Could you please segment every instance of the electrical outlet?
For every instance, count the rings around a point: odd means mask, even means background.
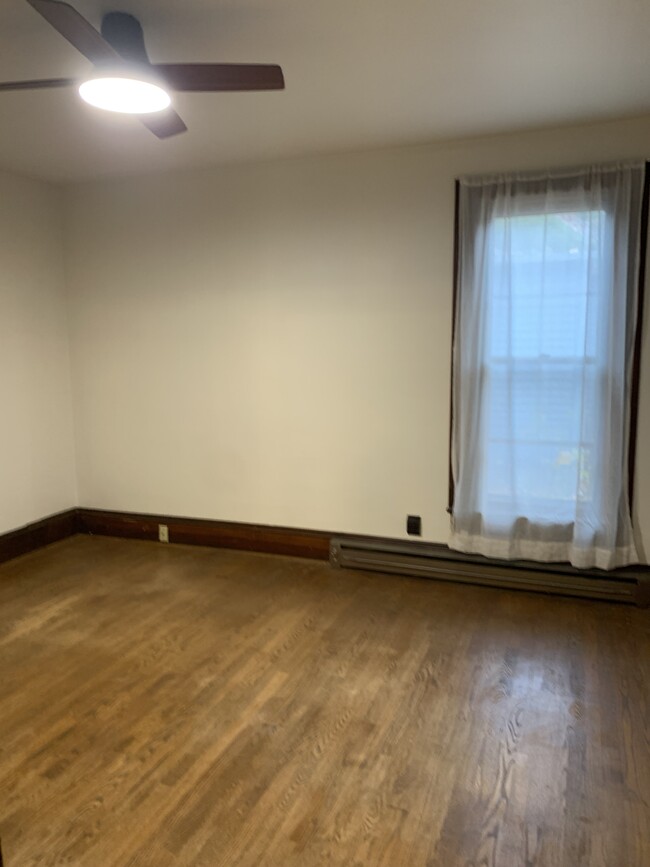
[[[407,517],[407,534],[421,536],[422,531],[421,526],[421,516],[409,515]]]
[[[160,542],[169,543],[169,535],[168,526],[164,524],[158,524],[158,536]]]

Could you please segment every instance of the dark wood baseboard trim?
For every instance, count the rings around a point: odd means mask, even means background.
[[[228,548],[325,560],[329,558],[329,542],[334,533],[271,526],[157,515],[136,514],[81,508],[78,512],[80,532],[99,535],[113,536],[158,541],[158,524],[167,524],[170,542],[186,544]]]
[[[79,531],[78,514],[78,509],[71,509],[43,519],[7,533],[0,535],[0,564],[7,561],[73,535]]]
[[[447,561],[450,569],[471,567],[480,571],[498,569],[515,580],[522,569],[550,575],[577,576],[588,578],[637,582],[636,604],[650,605],[650,567],[646,565],[625,568],[608,573],[592,573],[575,569],[568,564],[538,564],[490,561],[485,558],[453,551],[443,544],[399,540],[377,537],[361,537],[350,534],[201,519],[78,508],[63,512],[0,536],[0,563],[79,533],[157,541],[159,524],[167,524],[170,543],[235,549],[324,560],[329,559],[333,538],[336,546],[343,542],[358,544],[363,548],[378,549],[398,547],[418,560]]]

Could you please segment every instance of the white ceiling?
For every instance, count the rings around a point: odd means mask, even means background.
[[[166,142],[157,140],[134,119],[102,113],[82,104],[74,90],[0,93],[0,168],[60,181],[205,164],[408,143],[650,112],[650,0],[71,0],[74,6],[98,28],[103,13],[117,9],[135,14],[143,24],[148,50],[153,61],[269,62],[282,64],[287,91],[256,94],[177,95],[175,104],[190,131]],[[0,9],[0,80],[84,75],[90,65],[23,0],[3,0]]]

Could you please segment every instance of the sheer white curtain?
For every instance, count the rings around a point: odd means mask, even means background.
[[[570,562],[576,566],[608,569],[637,561],[630,516],[628,484],[631,384],[637,317],[641,211],[645,166],[642,162],[591,167],[578,170],[461,179],[459,186],[459,269],[454,336],[453,369],[452,467],[454,487],[451,548],[499,558]]]

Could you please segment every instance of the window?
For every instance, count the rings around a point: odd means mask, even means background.
[[[458,281],[455,323],[452,452],[454,492],[451,547],[506,559],[569,560],[575,565],[608,568],[636,561],[629,509],[628,468],[633,361],[637,336],[640,245],[645,165],[630,164],[543,175],[521,175],[461,181],[459,187]]]

